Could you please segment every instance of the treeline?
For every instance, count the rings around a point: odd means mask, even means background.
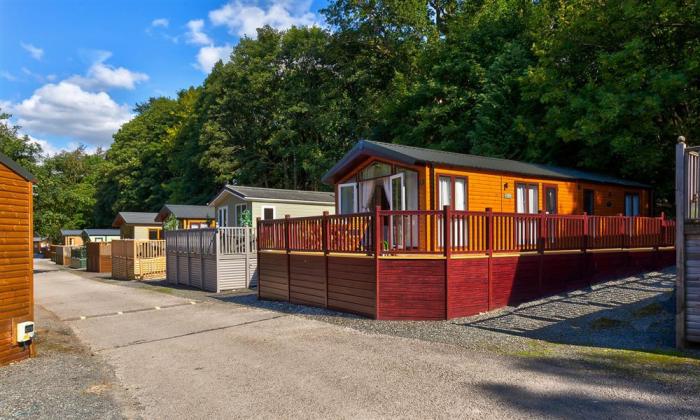
[[[330,29],[304,28],[277,31],[268,27],[259,29],[257,39],[241,39],[227,64],[218,63],[201,86],[181,91],[176,98],[154,98],[136,107],[137,116],[120,129],[105,157],[96,186],[94,223],[107,226],[117,210],[157,210],[165,202],[204,203],[226,182],[282,188],[321,189],[320,176],[360,138],[575,167],[647,182],[655,187],[659,201],[672,198],[673,148],[678,135],[685,135],[692,143],[700,133],[700,6],[693,0],[540,1],[526,0],[390,0],[378,1],[336,0],[322,12]]]

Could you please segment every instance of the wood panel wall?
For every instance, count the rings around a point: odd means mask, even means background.
[[[91,242],[87,244],[87,260],[86,271],[90,272],[105,273],[112,271],[112,264],[111,243],[105,242]]]
[[[0,163],[0,365],[30,357],[31,348],[23,348],[15,343],[14,331],[16,323],[34,320],[33,303],[33,260],[32,255],[33,235],[32,184],[5,166]]]
[[[446,313],[445,284],[445,269],[446,260],[442,259],[379,259],[379,304],[377,318],[386,320],[415,319],[436,320],[445,319]]]

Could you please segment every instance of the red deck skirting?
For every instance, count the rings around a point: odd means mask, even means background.
[[[380,258],[377,263],[373,257],[347,257],[330,255],[259,252],[260,299],[288,300],[294,303],[328,308],[383,320],[439,320],[468,316],[570,290],[577,289],[608,278],[657,269],[673,265],[675,256],[674,249],[658,250],[627,250],[598,252],[502,256],[471,258],[430,259],[422,258]],[[375,273],[375,262],[379,271]]]

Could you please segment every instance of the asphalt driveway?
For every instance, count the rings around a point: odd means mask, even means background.
[[[696,360],[681,358],[631,360],[608,354],[571,359],[534,348],[532,352],[513,354],[364,331],[293,314],[233,303],[188,298],[91,280],[65,270],[41,272],[35,276],[36,302],[70,327],[82,343],[112,370],[119,384],[138,404],[138,415],[147,418],[221,418],[240,417],[371,418],[386,417],[431,418],[538,417],[561,418],[697,418],[700,414],[700,395],[694,379],[700,371]],[[39,271],[50,269],[51,262],[37,261]],[[689,377],[669,377],[668,365],[679,367],[670,373]]]

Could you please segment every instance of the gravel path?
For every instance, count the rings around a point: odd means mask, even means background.
[[[112,370],[100,356],[92,354],[86,347],[81,344],[71,330],[52,313],[37,305],[36,310],[37,334],[37,356],[28,360],[3,367],[0,371],[0,419],[11,418],[56,419],[77,419],[94,418],[107,419],[138,418],[139,409],[119,384]]]

